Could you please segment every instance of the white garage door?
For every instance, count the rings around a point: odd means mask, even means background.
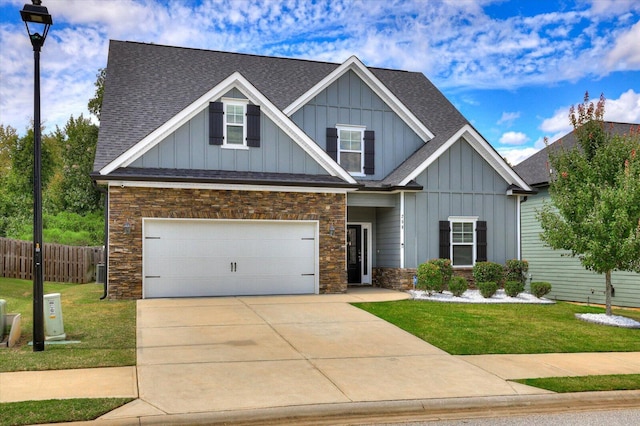
[[[317,222],[282,221],[201,220],[144,219],[143,261],[143,298],[286,294],[308,294],[317,293],[318,242],[316,232]]]

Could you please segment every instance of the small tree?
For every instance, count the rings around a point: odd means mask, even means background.
[[[612,135],[606,132],[603,116],[605,100],[603,96],[595,106],[586,93],[583,104],[570,110],[570,118],[579,147],[569,150],[562,148],[549,153],[549,159],[554,174],[549,187],[552,204],[546,203],[537,215],[543,230],[540,238],[552,248],[569,250],[572,256],[577,256],[584,267],[605,276],[606,314],[611,316],[611,272],[615,270],[640,272],[640,129],[632,127],[626,135]]]

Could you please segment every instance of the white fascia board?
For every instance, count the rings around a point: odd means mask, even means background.
[[[493,148],[471,125],[466,124],[441,146],[428,158],[402,181],[399,185],[407,185],[411,180],[415,179],[456,142],[461,138],[465,139],[484,160],[488,162],[497,173],[507,182],[511,184],[516,184],[525,190],[532,190]]]
[[[127,167],[199,113],[207,108],[210,102],[218,99],[233,88],[237,88],[252,102],[262,107],[261,111],[289,136],[308,154],[316,161],[332,176],[337,176],[350,183],[357,183],[353,177],[341,167],[294,123],[283,113],[266,97],[261,93],[239,72],[235,72],[196,100],[161,126],[99,171],[100,175],[106,175],[121,167]]]
[[[318,83],[306,92],[287,107],[283,111],[287,116],[291,116],[306,104],[323,90],[339,79],[342,75],[351,70],[360,78],[397,114],[401,117],[404,122],[426,142],[434,137],[433,133],[380,81],[357,57],[352,56]]]
[[[356,191],[356,188],[309,187],[288,186],[278,185],[260,185],[238,184],[207,183],[187,182],[169,182],[147,181],[138,181],[116,180],[102,181],[98,180],[97,184],[104,184],[110,187],[118,187],[123,188],[127,187],[138,188],[186,189],[240,191],[279,192],[302,193],[328,193],[343,194]]]

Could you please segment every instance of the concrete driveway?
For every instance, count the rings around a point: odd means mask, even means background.
[[[142,415],[194,413],[339,403],[460,397],[537,394],[545,391],[509,382],[443,351],[378,318],[348,304],[348,302],[390,300],[407,297],[404,293],[367,288],[351,290],[344,295],[289,296],[140,300],[137,306],[137,360],[139,399],[126,410]]]

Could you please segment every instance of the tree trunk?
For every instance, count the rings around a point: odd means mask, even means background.
[[[606,311],[606,315],[612,315],[611,302],[612,287],[611,280],[611,270],[609,270],[605,272],[606,289],[605,294]]]

